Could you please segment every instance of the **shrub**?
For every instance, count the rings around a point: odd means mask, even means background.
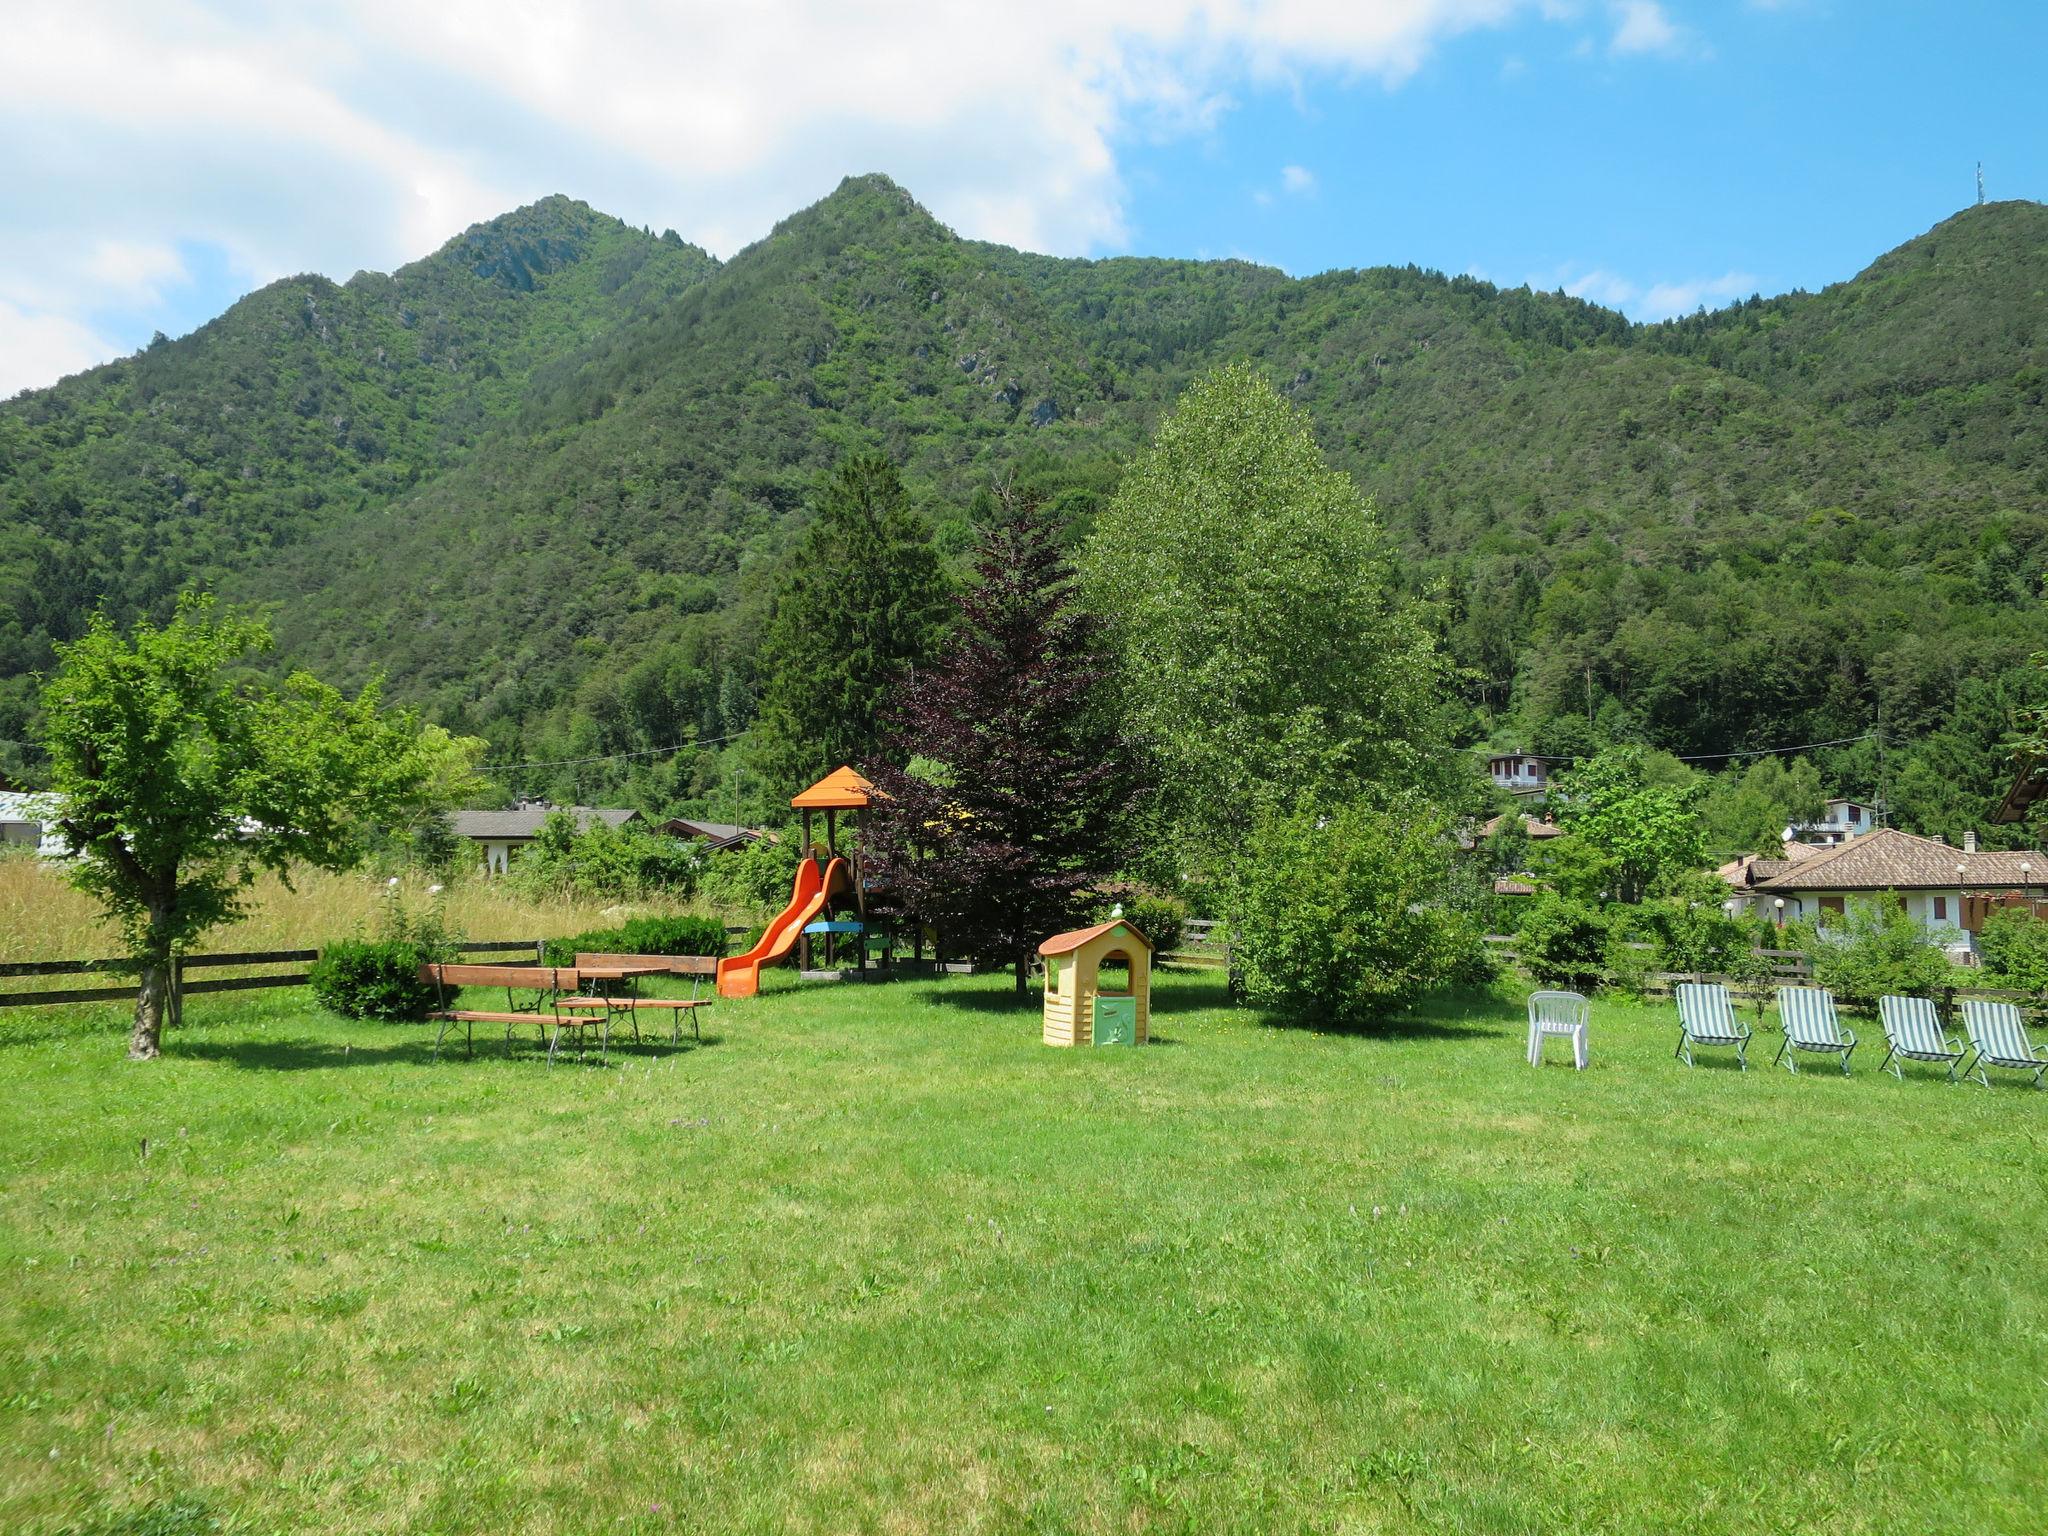
[[[440,886],[431,887],[426,903],[408,904],[397,879],[388,880],[379,903],[375,938],[338,941],[324,947],[309,974],[309,985],[319,1004],[344,1017],[363,1019],[420,1020],[437,1004],[437,988],[419,979],[419,968],[426,963],[444,963],[455,958],[455,949],[447,933]]]
[[[1918,923],[1900,908],[1896,896],[1850,902],[1841,923],[1817,931],[1807,924],[1798,925],[1813,963],[1815,981],[1852,1005],[1870,1010],[1880,995],[1930,995],[1953,984],[1954,967]]]
[[[1993,910],[1977,937],[1985,970],[2005,986],[2039,994],[2048,993],[2048,924],[2019,908]]]
[[[1124,917],[1152,943],[1155,954],[1162,955],[1178,951],[1182,947],[1188,911],[1186,905],[1175,898],[1150,892],[1140,892],[1124,905]]]
[[[1245,999],[1290,1017],[1349,1026],[1377,1022],[1450,979],[1466,953],[1467,925],[1443,905],[1449,842],[1443,817],[1430,808],[1417,806],[1391,811],[1355,805],[1324,814],[1307,806],[1266,813],[1255,826],[1238,876],[1240,912],[1234,958]]]
[[[310,972],[309,985],[319,1003],[333,1013],[352,1019],[421,1020],[437,1003],[436,987],[420,979],[419,969],[427,957],[418,945],[404,939],[346,940],[326,946]]]
[[[715,917],[686,915],[682,916],[635,918],[617,927],[583,932],[574,936],[548,940],[544,953],[547,965],[571,966],[577,953],[621,953],[651,955],[694,955],[718,957],[726,954],[726,936],[723,923]]]
[[[803,854],[795,836],[784,836],[778,843],[763,839],[712,856],[702,881],[703,894],[711,904],[721,910],[740,914],[779,910],[789,901],[797,868]]]
[[[1758,938],[1752,924],[1728,915],[1723,906],[1728,887],[1716,876],[1703,875],[1681,879],[1674,894],[1647,902],[1638,910],[1638,923],[1644,935],[1660,948],[1666,969],[1677,972],[1719,975],[1740,975]]]
[[[574,817],[564,810],[549,814],[531,843],[521,853],[507,878],[517,890],[536,897],[627,898],[657,894],[683,898],[694,890],[702,859],[694,845],[635,826],[615,827],[597,820],[579,833]]]
[[[1597,987],[1608,975],[1612,925],[1599,907],[1551,892],[1538,892],[1523,908],[1517,938],[1517,948],[1522,966],[1539,985],[1586,991]]]

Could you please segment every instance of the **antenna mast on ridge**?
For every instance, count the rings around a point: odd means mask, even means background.
[[[1976,168],[1976,206],[1982,206],[1985,201],[1984,175],[1982,162],[1978,161]]]

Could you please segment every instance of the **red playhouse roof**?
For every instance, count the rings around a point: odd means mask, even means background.
[[[1038,953],[1042,956],[1050,956],[1072,952],[1113,929],[1121,927],[1149,952],[1152,948],[1151,942],[1125,919],[1117,918],[1091,927],[1055,935],[1040,944]]]
[[[841,766],[813,785],[792,798],[791,806],[798,809],[861,809],[867,806],[873,793],[873,785],[849,766]]]

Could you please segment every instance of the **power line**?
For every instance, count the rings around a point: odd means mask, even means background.
[[[1874,731],[1854,736],[1792,745],[1719,753],[1680,755],[1679,760],[1688,762],[1764,756],[1804,751],[1827,747],[1851,744],[1872,739],[1879,734]]]
[[[487,763],[478,765],[475,771],[480,773],[511,772],[532,769],[569,767],[666,755],[695,748],[720,745],[749,735],[747,730],[714,738],[705,738],[658,748],[568,759],[535,761],[519,763]]]
[[[1695,754],[1672,754],[1678,761],[1691,762],[1726,760],[1794,753],[1882,738],[1879,731],[1871,731],[1854,736],[1788,745]],[[1571,763],[1584,760],[1582,754],[1542,754],[1526,752],[1508,753],[1485,747],[1474,747],[1466,750],[1476,754],[1505,757],[1510,756],[1548,763]]]

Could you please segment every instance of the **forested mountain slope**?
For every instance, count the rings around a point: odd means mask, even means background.
[[[192,337],[0,408],[0,530],[17,582],[36,559],[56,564],[60,592],[7,636],[15,672],[96,593],[129,610],[203,574],[239,597],[290,598],[278,622],[290,654],[345,680],[387,671],[393,690],[521,760],[595,756],[730,734],[751,717],[760,597],[819,472],[850,447],[880,447],[897,458],[951,550],[965,546],[975,491],[1007,476],[1051,495],[1078,531],[1188,377],[1247,357],[1312,414],[1327,454],[1377,496],[1416,586],[1440,595],[1446,643],[1471,675],[1472,736],[1513,734],[1553,751],[1623,736],[1695,753],[1887,732],[1827,758],[1841,786],[1868,796],[1880,775],[1920,826],[1968,821],[2005,767],[1996,744],[2048,633],[2039,604],[2048,529],[2040,328],[2048,282],[2048,208],[2015,202],[1968,210],[1839,285],[1650,328],[1571,298],[1385,267],[1298,280],[1241,262],[1064,261],[956,239],[884,177],[855,178],[722,266],[556,199],[506,217],[392,277],[273,285]],[[156,468],[205,421],[211,482],[191,506],[157,484]],[[718,762],[701,753],[608,787],[653,798],[702,790]],[[220,382],[255,377],[269,406],[240,431],[217,425]],[[405,284],[430,285],[453,339],[430,347],[406,313]],[[612,769],[520,786],[596,793]],[[185,370],[177,389],[147,384],[164,352]],[[236,493],[242,460],[261,451],[260,493]],[[366,402],[330,412],[324,391],[345,382]],[[376,348],[417,365],[379,372]]]
[[[161,610],[180,587],[270,566],[283,549],[335,528],[346,538],[359,517],[438,475],[493,422],[516,410],[532,370],[636,313],[661,307],[716,268],[715,261],[673,236],[648,235],[558,196],[467,231],[432,256],[389,275],[361,272],[343,285],[312,274],[270,283],[191,335],[0,405],[0,679],[0,735],[19,735],[22,674],[45,661],[49,639],[70,637],[97,604],[119,614]]]

